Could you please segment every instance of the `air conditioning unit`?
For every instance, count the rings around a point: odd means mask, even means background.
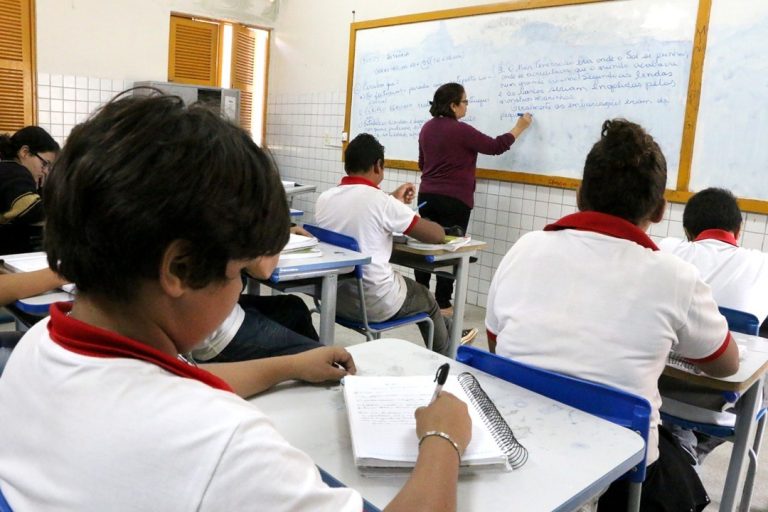
[[[153,81],[140,81],[134,83],[134,87],[152,87],[165,93],[178,96],[188,105],[197,102],[208,105],[220,111],[224,117],[235,123],[239,123],[240,103],[240,90],[236,89],[192,85]],[[134,90],[134,95],[151,95],[151,90],[139,88]]]

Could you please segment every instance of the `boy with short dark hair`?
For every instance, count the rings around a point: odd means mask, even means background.
[[[740,247],[738,241],[742,226],[742,215],[735,197],[730,191],[719,188],[708,188],[693,195],[686,204],[683,215],[683,224],[687,239],[667,238],[660,242],[659,247],[662,251],[672,253],[697,267],[704,281],[709,284],[716,302],[720,306],[754,314],[762,324],[768,316],[768,254],[758,250]]]
[[[424,312],[429,314],[434,324],[433,350],[444,355],[452,355],[447,325],[434,297],[427,288],[395,271],[390,263],[394,233],[403,233],[426,243],[444,243],[445,229],[437,223],[422,218],[408,206],[415,196],[415,186],[410,183],[403,184],[390,195],[378,188],[384,177],[384,148],[371,134],[363,133],[355,137],[345,149],[345,176],[339,185],[321,194],[317,201],[315,219],[320,226],[356,238],[362,252],[372,257],[371,263],[363,267],[363,283],[367,316],[370,321],[385,321]],[[337,314],[343,317],[359,320],[360,298],[354,283],[346,282],[339,285]],[[423,339],[427,340],[427,327],[422,322],[419,326]]]
[[[351,356],[341,347],[324,347],[291,356],[197,367],[180,358],[220,325],[233,308],[242,290],[241,270],[254,265],[270,274],[288,237],[288,209],[279,176],[268,156],[239,128],[200,106],[185,108],[180,97],[126,97],[106,104],[95,116],[74,129],[46,188],[46,248],[52,269],[79,287],[74,305],[54,304],[49,318],[32,327],[13,352],[0,384],[0,437],[14,441],[0,444],[0,489],[15,510],[181,510],[361,511],[362,499],[353,489],[326,487],[309,457],[286,442],[259,409],[235,395],[249,396],[290,378],[318,382],[337,379],[356,370]],[[458,459],[455,447],[436,435],[425,439],[413,476],[391,506],[391,510],[421,509],[430,510],[454,509]],[[470,439],[470,425],[465,406],[447,394],[416,413],[418,435],[433,430],[444,431],[463,451]]]

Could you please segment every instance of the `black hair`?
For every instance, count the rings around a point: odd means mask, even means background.
[[[380,160],[384,161],[384,148],[373,135],[366,133],[361,133],[354,138],[347,146],[345,153],[345,171],[349,174],[365,173]]]
[[[134,299],[139,280],[157,280],[164,252],[173,241],[182,240],[189,251],[183,268],[178,269],[179,277],[193,289],[224,280],[228,261],[277,254],[287,242],[289,231],[289,208],[277,170],[271,159],[243,130],[201,105],[185,106],[177,96],[120,96],[103,106],[95,115],[72,131],[43,192],[46,221],[45,247],[50,267],[77,285],[79,291],[124,302]]]
[[[742,222],[742,215],[735,197],[729,190],[718,188],[707,188],[693,195],[686,204],[683,215],[683,226],[694,240],[702,231],[709,229],[718,229],[733,232],[740,230]]]
[[[578,192],[578,208],[583,211],[595,211],[617,216],[637,225],[663,207],[666,182],[666,160],[658,145],[648,133],[639,125],[623,119],[614,119],[603,122],[600,140],[594,144],[586,158],[582,182]]]
[[[40,127],[36,126],[27,126],[17,131],[11,136],[7,134],[0,134],[0,158],[11,160],[17,158],[19,152],[23,146],[27,146],[30,152],[34,154],[45,152],[60,152],[60,145],[55,141],[47,131]]]
[[[465,91],[463,86],[457,83],[447,83],[442,85],[435,91],[433,99],[430,103],[430,114],[434,117],[442,116],[456,118],[451,106],[455,104],[458,105],[461,101]]]

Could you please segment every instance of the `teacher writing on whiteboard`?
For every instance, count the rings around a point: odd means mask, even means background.
[[[494,138],[486,135],[460,120],[466,115],[469,103],[463,86],[457,83],[445,83],[437,89],[430,104],[431,119],[424,124],[419,135],[419,168],[422,173],[417,204],[427,203],[419,210],[420,215],[446,227],[459,226],[466,232],[474,200],[476,163],[478,154],[498,155],[506,152],[520,135],[533,122],[529,113],[522,114],[513,128],[508,132]],[[453,290],[453,280],[438,276],[435,295],[438,304],[445,316],[451,316],[453,312],[451,301]],[[427,272],[415,271],[415,280],[428,288],[431,275]]]

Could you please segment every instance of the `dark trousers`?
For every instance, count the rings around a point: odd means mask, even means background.
[[[710,501],[697,474],[689,462],[689,458],[680,446],[674,436],[664,426],[659,426],[659,459],[647,467],[646,478],[642,484],[640,512],[665,512],[702,511]],[[624,480],[612,484],[599,500],[598,511],[626,510],[628,495],[628,482]]]
[[[302,299],[294,295],[264,296],[242,295],[239,302],[245,311],[245,319],[235,336],[219,355],[207,362],[231,362],[294,354],[321,347],[318,335],[313,325],[310,311]]]
[[[421,193],[418,196],[418,205],[424,202],[428,203],[419,210],[421,217],[437,223],[444,227],[460,226],[466,234],[471,213],[471,209],[460,200],[447,196],[435,194]],[[441,309],[450,307],[453,291],[453,279],[437,276],[436,281],[435,297],[438,305]],[[429,289],[431,273],[422,271],[414,271],[415,280]]]

